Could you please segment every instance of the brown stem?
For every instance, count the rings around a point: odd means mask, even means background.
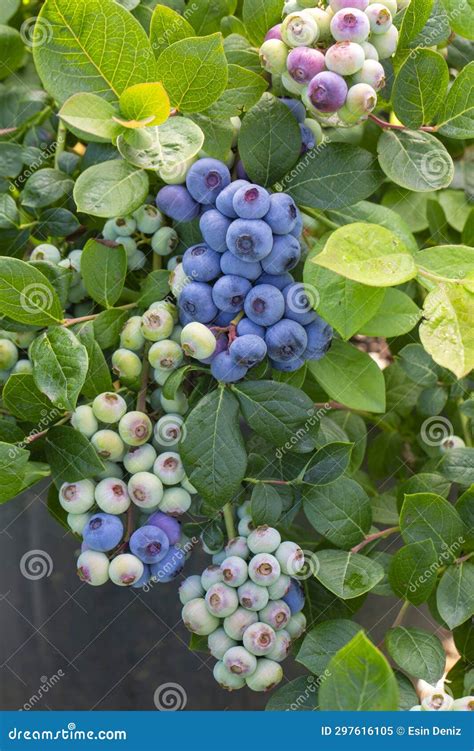
[[[474,554],[474,552],[471,552],[455,560],[454,563],[458,565],[463,563],[469,560]]]
[[[374,122],[381,127],[385,129],[400,130],[410,130],[404,125],[393,124],[382,119],[373,114],[369,114],[369,118]],[[423,126],[418,129],[424,132],[437,132],[436,126]]]
[[[350,553],[357,553],[373,541],[377,540],[398,532],[400,528],[396,526],[383,530],[379,531],[370,535],[366,536],[364,540],[360,543],[351,549]]]
[[[86,322],[91,320],[95,320],[101,313],[96,313],[98,314],[93,314],[76,318],[68,319],[64,319],[62,323],[62,327],[69,327],[76,324]],[[125,310],[135,308],[137,307],[136,303],[130,303],[125,305],[116,307],[115,309]]]

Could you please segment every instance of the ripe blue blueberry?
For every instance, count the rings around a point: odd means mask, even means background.
[[[290,373],[299,370],[305,363],[305,359],[300,357],[284,362],[278,362],[269,358],[270,365],[274,369],[281,372],[286,372]]]
[[[288,107],[298,122],[302,123],[306,117],[306,110],[303,104],[299,99],[282,97],[281,96],[280,101]],[[280,195],[278,194],[272,194],[275,195]]]
[[[293,360],[301,356],[307,347],[308,339],[305,329],[298,323],[289,319],[283,319],[269,328],[266,333],[266,341],[269,357],[278,362],[285,362]]]
[[[295,268],[299,261],[301,256],[301,247],[299,241],[290,234],[282,236],[275,236],[274,241],[273,248],[270,254],[262,260],[262,267],[266,273],[274,275],[282,274]]]
[[[237,364],[248,368],[252,367],[263,360],[266,355],[267,349],[264,339],[258,336],[249,334],[243,336],[237,337],[230,346],[229,351],[232,358]]]
[[[270,626],[268,624],[257,621],[249,626],[245,631],[243,635],[243,643],[246,649],[252,654],[258,656],[263,656],[267,654],[271,651],[275,644],[276,636],[274,629]]]
[[[301,611],[304,607],[305,599],[303,588],[300,582],[294,579],[291,579],[290,586],[285,595],[283,595],[282,599],[288,606],[292,615],[293,615]]]
[[[160,511],[157,511],[149,516],[147,524],[155,526],[165,533],[171,545],[179,543],[181,539],[181,525],[178,520]]]
[[[231,312],[220,311],[216,317],[212,322],[214,326],[225,327],[229,326],[232,321],[235,317],[235,313]]]
[[[89,549],[101,552],[107,552],[113,549],[118,545],[122,538],[124,530],[122,521],[117,516],[104,513],[98,513],[93,515],[84,528],[83,533],[84,541]]]
[[[150,566],[145,563],[143,567],[143,572],[142,576],[135,581],[131,586],[134,588],[138,589],[146,587],[149,583],[152,576]]]
[[[235,194],[241,187],[249,185],[248,179],[238,179],[229,184],[218,196],[216,200],[216,209],[227,218],[236,219],[237,215],[233,206],[233,198]]]
[[[129,543],[131,552],[143,562],[147,564],[157,563],[163,559],[167,553],[170,546],[169,539],[163,530],[153,525],[147,525],[137,529],[131,536]]]
[[[158,193],[156,199],[156,205],[162,212],[172,219],[179,222],[188,222],[195,218],[199,215],[200,207],[191,195],[189,191],[183,185],[165,185]]]
[[[275,286],[262,284],[255,287],[247,294],[244,305],[244,309],[247,316],[250,320],[259,325],[270,326],[280,320],[284,313],[284,299],[282,294]]]
[[[238,590],[239,601],[241,606],[251,611],[257,612],[263,609],[267,604],[269,600],[269,588],[257,584],[251,581],[247,581],[239,587]]]
[[[188,172],[186,179],[186,185],[189,192],[194,199],[201,204],[210,205],[214,204],[218,195],[231,181],[231,176],[228,168],[223,162],[210,158],[203,158],[194,163]]]
[[[325,57],[323,53],[313,48],[307,47],[298,47],[290,51],[287,60],[287,69],[290,75],[297,83],[304,84],[308,84],[313,77],[325,69]]]
[[[223,662],[228,671],[237,675],[248,676],[255,672],[257,665],[257,658],[241,646],[235,646],[226,651],[223,657]]]
[[[313,309],[312,302],[312,296],[304,283],[293,283],[284,289],[283,293],[285,300],[285,318],[296,321],[304,327],[316,319],[317,315]]]
[[[263,338],[265,334],[265,327],[259,325],[255,323],[249,319],[244,317],[239,322],[237,326],[237,332],[238,336],[252,335],[261,337]]]
[[[233,275],[227,275],[219,278],[214,285],[212,292],[212,299],[217,308],[225,312],[234,313],[239,313],[242,309],[247,295],[251,289],[251,284],[249,280],[239,276]]]
[[[290,608],[286,602],[282,600],[271,600],[259,613],[260,622],[266,623],[272,627],[276,632],[280,629],[285,628],[291,616],[291,612]]]
[[[368,16],[362,11],[352,7],[342,9],[336,12],[331,21],[330,26],[333,37],[338,41],[365,42],[370,32],[370,26]]]
[[[185,322],[197,321],[203,323],[208,323],[216,317],[218,310],[212,299],[212,289],[210,285],[200,282],[191,282],[185,286],[179,298],[179,311],[189,316],[189,320]]]
[[[130,499],[128,493],[126,484],[122,480],[115,478],[107,478],[98,483],[95,489],[95,500],[100,509],[106,513],[115,514],[122,514],[130,507]]]
[[[304,354],[305,359],[312,360],[318,360],[323,357],[330,347],[333,336],[333,328],[318,316],[316,320],[309,324],[305,329],[307,337],[307,347]]]
[[[222,254],[220,261],[221,270],[223,274],[240,276],[253,281],[258,279],[262,272],[262,267],[260,262],[251,262],[243,260],[237,257],[229,251],[227,251]]]
[[[171,545],[165,557],[158,563],[151,564],[152,579],[160,583],[168,583],[177,577],[183,569],[186,561],[186,555],[185,551],[176,545]]]
[[[200,228],[204,241],[215,251],[221,253],[225,252],[226,248],[226,237],[228,229],[232,220],[216,209],[212,209],[203,213],[200,219]]]
[[[240,188],[234,195],[233,200],[233,207],[238,217],[245,219],[261,219],[266,215],[270,207],[270,197],[267,190],[255,184],[251,184]]]
[[[230,251],[239,258],[250,261],[259,261],[266,257],[271,252],[273,245],[273,235],[270,226],[264,221],[260,219],[248,220],[239,218],[232,222],[228,230],[226,237],[227,246]]]
[[[109,559],[104,553],[91,550],[85,550],[79,557],[77,561],[77,572],[80,580],[92,586],[100,586],[106,583],[109,579]]]
[[[224,383],[232,383],[241,380],[246,375],[248,368],[237,364],[228,351],[225,351],[218,354],[211,362],[211,373],[215,379]]]
[[[265,273],[264,272],[256,282],[256,286],[263,284],[271,285],[275,287],[281,291],[290,284],[294,282],[293,276],[288,272],[276,275],[274,275]]]
[[[312,79],[308,87],[307,95],[310,103],[317,110],[328,113],[337,111],[345,102],[348,88],[344,78],[338,74],[330,71],[324,71]]]
[[[192,280],[198,282],[208,282],[217,278],[221,274],[220,261],[221,257],[219,253],[211,249],[207,244],[197,244],[187,249],[183,257],[183,268],[188,277]]]

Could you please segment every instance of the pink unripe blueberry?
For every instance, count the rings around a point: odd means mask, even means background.
[[[229,637],[237,641],[241,641],[244,633],[249,626],[257,622],[258,618],[257,613],[247,610],[242,607],[238,607],[232,614],[224,619],[223,626],[226,633]]]
[[[328,71],[323,71],[314,77],[309,84],[307,93],[310,103],[318,110],[322,112],[336,112],[345,102],[347,94],[348,88],[346,83],[342,77],[336,73]]]
[[[336,41],[341,41],[364,42],[367,38],[370,32],[370,25],[369,20],[364,12],[355,8],[346,8],[335,13],[330,25],[332,35]]]
[[[109,567],[109,577],[117,586],[130,586],[140,579],[144,571],[144,564],[136,556],[129,554],[120,554],[111,561]]]
[[[285,70],[288,52],[287,47],[283,41],[276,39],[271,39],[264,42],[260,48],[259,53],[260,61],[263,68],[268,72],[272,74],[280,74]]]
[[[257,661],[257,667],[254,673],[250,676],[246,678],[246,685],[252,690],[258,692],[264,692],[270,690],[280,683],[283,677],[283,671],[280,664],[270,659],[263,658]]]
[[[276,639],[274,647],[268,654],[268,658],[277,662],[281,662],[287,658],[291,648],[291,638],[289,634],[285,629],[281,629],[276,634]]]
[[[204,598],[196,598],[186,603],[182,610],[182,619],[184,624],[188,630],[199,635],[207,636],[213,632],[219,625],[219,620],[208,611]]]
[[[323,53],[313,48],[303,47],[299,47],[292,50],[289,54],[286,62],[288,71],[290,75],[297,83],[306,84],[316,75],[325,69],[325,59]]]
[[[346,106],[349,111],[350,112],[357,115],[363,115],[371,112],[375,108],[377,101],[377,95],[374,89],[369,84],[363,83],[357,83],[349,88],[349,89],[346,101]]]
[[[130,507],[130,500],[126,484],[121,480],[114,478],[108,478],[99,482],[95,489],[95,499],[97,504],[102,511],[112,514],[122,514]]]
[[[331,71],[343,76],[352,75],[362,68],[365,58],[364,51],[360,45],[356,43],[346,41],[344,42],[339,42],[333,45],[327,50],[325,58],[327,68]]]
[[[311,46],[318,40],[319,34],[319,29],[317,24],[312,15],[305,11],[290,13],[284,20],[281,26],[281,35],[284,42],[290,47],[307,46]]]
[[[163,497],[163,486],[161,481],[154,474],[147,472],[139,472],[131,477],[128,484],[128,490],[131,500],[138,506],[142,508],[154,508],[159,505]]]
[[[369,4],[369,0],[330,0],[330,6],[335,13],[336,13],[340,10],[348,8],[355,8],[359,10],[363,11],[367,8]]]
[[[61,487],[59,493],[59,501],[61,506],[69,513],[83,514],[89,510],[94,504],[94,498],[95,484],[90,480],[86,479],[72,483],[64,483]]]
[[[382,3],[373,3],[366,9],[365,13],[369,20],[371,33],[376,34],[376,35],[385,33],[392,26],[392,16],[389,10]]]
[[[259,585],[251,581],[247,581],[238,588],[239,601],[242,607],[246,608],[248,610],[257,612],[263,609],[267,605],[269,598],[268,588]]]
[[[297,639],[303,634],[306,629],[306,619],[305,615],[301,611],[292,616],[286,625],[285,629],[290,635],[291,639]]]
[[[291,611],[287,604],[281,600],[273,600],[268,603],[266,607],[259,612],[259,617],[260,621],[269,625],[276,631],[280,629],[285,628],[291,617]]]
[[[165,452],[158,455],[153,466],[153,471],[165,485],[175,485],[181,482],[185,475],[183,465],[179,454],[175,452]]]
[[[280,545],[275,554],[276,557],[281,567],[281,571],[286,574],[292,576],[296,574],[304,568],[305,562],[304,554],[300,547],[295,543],[289,541],[285,541]]]
[[[279,546],[281,542],[281,537],[279,531],[267,525],[261,525],[251,532],[247,538],[247,544],[250,550],[253,554],[264,553],[273,553]]]
[[[223,580],[228,586],[238,588],[247,580],[248,569],[247,564],[241,557],[235,556],[231,556],[226,558],[221,565]]]
[[[249,563],[249,577],[257,584],[268,586],[274,583],[279,578],[281,571],[280,565],[276,557],[267,553],[262,553],[254,556]]]
[[[246,538],[238,536],[230,540],[225,547],[225,549],[227,556],[237,556],[246,559],[249,557],[250,552],[248,547]]]
[[[204,594],[204,590],[201,584],[201,581],[199,575],[192,575],[184,580],[179,587],[179,598],[183,606],[192,599],[201,598]]]
[[[215,665],[213,669],[213,674],[216,681],[223,689],[230,691],[241,689],[245,686],[245,678],[239,675],[234,674],[228,671],[223,662],[219,660]]]
[[[223,627],[217,629],[208,636],[208,647],[211,654],[216,660],[222,660],[226,652],[231,648],[237,646],[237,642],[228,636]]]
[[[281,24],[277,24],[270,29],[269,30],[265,36],[264,42],[273,39],[281,40]]]
[[[80,579],[90,585],[95,586],[99,586],[106,583],[109,578],[109,559],[105,553],[89,550],[85,550],[79,557],[77,561],[77,572]]]
[[[257,658],[242,646],[236,646],[231,648],[224,654],[223,661],[225,666],[230,673],[246,677],[255,672],[257,665]]]
[[[206,593],[205,599],[209,612],[218,617],[224,618],[231,615],[237,608],[239,604],[237,594],[235,589],[221,582],[212,585]]]
[[[123,416],[120,421],[118,428],[120,436],[124,442],[131,446],[138,446],[147,443],[153,432],[152,424],[149,418],[145,413],[138,411],[132,411]]]
[[[355,73],[353,79],[354,83],[358,84],[361,83],[370,85],[376,92],[382,89],[385,84],[385,72],[383,66],[376,60],[370,59],[365,61],[361,69]]]
[[[200,577],[201,585],[206,592],[215,584],[223,581],[223,575],[221,567],[218,565],[211,565],[205,568]]]
[[[257,621],[248,627],[243,634],[243,643],[246,649],[252,654],[258,656],[263,656],[269,653],[273,648],[276,641],[276,637],[274,629],[267,624]]]

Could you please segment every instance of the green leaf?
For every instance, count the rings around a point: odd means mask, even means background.
[[[379,163],[386,175],[395,183],[410,190],[422,192],[429,192],[446,187],[451,183],[454,175],[454,168],[452,160],[448,152],[438,139],[429,133],[418,131],[403,131],[385,130],[380,137],[377,144]]]
[[[39,390],[34,381],[33,375],[25,373],[13,373],[8,379],[3,390],[3,400],[5,405],[12,415],[23,421],[38,423],[40,422],[45,425],[40,429],[45,429],[53,420],[59,417],[58,409],[54,406],[47,396]]]
[[[396,627],[389,630],[386,635],[386,644],[388,652],[397,665],[410,675],[434,685],[444,673],[446,658],[443,646],[438,638],[434,635],[417,628]]]
[[[88,293],[99,305],[109,308],[119,299],[122,293],[127,272],[127,258],[125,248],[120,245],[116,247],[110,247],[99,241],[91,239],[85,245],[81,259],[81,276]]]
[[[59,426],[49,430],[45,439],[47,460],[51,466],[51,470],[54,481],[58,488],[65,482],[75,482],[93,477],[104,470],[104,465],[87,437],[70,426]]]
[[[230,15],[236,10],[237,0],[214,0],[210,4],[209,0],[193,0],[193,7],[189,17],[192,22],[196,35],[202,36],[214,32],[219,31],[221,26],[221,19],[226,16]]]
[[[45,168],[33,173],[27,180],[24,186],[21,199],[22,204],[28,208],[38,209],[51,205],[67,197],[71,194],[74,183],[72,179],[67,175],[55,169],[49,168]]]
[[[283,0],[243,0],[242,17],[247,30],[247,34],[249,39],[255,46],[259,46],[263,43],[265,35],[270,28],[281,22],[283,7]]]
[[[243,121],[238,141],[239,153],[245,169],[251,180],[262,185],[269,186],[285,175],[295,164],[299,156],[301,147],[301,136],[298,124],[288,107],[271,94],[265,93],[260,100],[247,114]]]
[[[334,339],[330,350],[321,361],[308,361],[308,369],[330,398],[343,404],[350,408],[377,413],[385,411],[385,384],[382,372],[370,356],[351,345]]]
[[[212,117],[202,113],[197,113],[192,115],[192,119],[201,130],[204,135],[204,141],[203,150],[210,156],[217,159],[224,160],[228,157],[234,139],[235,133],[234,128],[230,120]],[[218,108],[218,102],[212,106]],[[212,111],[212,107],[207,112]]]
[[[438,200],[443,209],[449,224],[461,234],[473,210],[473,206],[469,201],[464,191],[460,190],[447,189],[442,191],[437,194]],[[471,247],[470,243],[465,243]]]
[[[283,510],[283,506],[281,498],[277,490],[270,485],[261,483],[254,486],[252,492],[250,514],[255,525],[258,526],[266,524],[270,526],[275,526],[280,518]]]
[[[426,540],[431,540],[438,556],[448,560],[455,558],[462,545],[465,532],[464,525],[459,515],[451,503],[442,497],[432,493],[418,493],[411,495],[406,495],[400,516],[400,524],[402,537],[405,543],[409,544]]]
[[[443,475],[445,477],[452,482],[456,482],[463,485],[469,485],[474,483],[474,448],[467,447],[465,448],[459,448],[451,449],[444,454],[439,468]]]
[[[415,605],[419,605],[428,599],[436,583],[436,578],[439,565],[438,557],[431,538],[406,545],[396,552],[392,559],[389,571],[389,580],[394,593],[399,597],[407,600]]]
[[[471,545],[474,541],[474,486],[469,487],[458,499],[455,507],[457,511],[464,523],[467,531],[467,539]]]
[[[112,308],[99,314],[93,323],[94,329],[94,334],[97,342],[102,349],[107,349],[116,346],[119,340],[120,333],[130,314],[129,310],[115,309]]]
[[[12,229],[16,228],[19,222],[19,213],[15,201],[8,195],[0,195],[0,229]]]
[[[205,371],[205,368],[197,365],[186,365],[173,371],[168,377],[162,389],[162,391],[164,398],[172,400],[176,398],[176,394],[188,375],[193,372]]]
[[[334,442],[323,446],[313,455],[304,470],[304,474],[303,478],[305,483],[317,485],[326,485],[335,481],[343,475],[349,467],[353,444],[345,442]]]
[[[329,591],[344,600],[355,598],[371,590],[384,576],[383,568],[379,564],[360,554],[337,550],[320,550],[316,555],[318,566],[315,576]]]
[[[73,95],[66,100],[59,112],[59,116],[67,126],[70,131],[79,138],[89,141],[102,143],[114,141],[123,129],[113,118],[119,115],[118,108],[97,94],[82,92]]]
[[[12,499],[22,490],[29,456],[29,452],[23,448],[8,443],[0,442],[0,471],[2,479],[0,487],[0,504]]]
[[[423,249],[418,254],[416,258],[417,266],[421,272],[426,271],[454,280],[462,280],[467,279],[467,285],[472,284],[472,278],[474,275],[474,247],[470,247],[465,245],[441,245],[435,247]]]
[[[316,678],[312,675],[306,675],[292,680],[271,692],[270,697],[265,708],[266,711],[315,711],[317,707],[318,683]]]
[[[183,163],[195,156],[203,146],[204,140],[204,135],[200,127],[191,120],[184,117],[173,117],[160,126],[143,129],[129,129],[117,139],[117,147],[122,156],[133,165],[144,169],[163,170],[165,174],[173,176],[173,171],[179,172],[182,167]]]
[[[88,368],[88,357],[86,349],[69,329],[58,327],[53,327],[38,336],[31,345],[30,354],[34,369],[33,374],[35,382],[40,391],[48,396],[52,403],[60,409],[73,410],[85,380]]]
[[[449,91],[438,118],[438,127],[441,134],[450,138],[460,139],[471,138],[474,130],[474,61],[468,65],[458,74]]]
[[[228,77],[227,62],[225,57],[221,33],[201,37],[196,37],[185,39],[175,42],[165,49],[160,56],[157,65],[157,72],[158,78],[163,84],[169,96],[172,105],[185,113],[200,112],[206,109],[218,99],[226,88]]]
[[[51,236],[56,237],[66,237],[76,232],[80,227],[80,223],[74,214],[67,209],[59,208],[53,208],[42,211],[39,217],[39,222],[35,230],[35,236],[40,238],[46,240]]]
[[[469,40],[474,40],[474,9],[471,0],[442,0],[444,6],[447,12],[450,25],[453,31]]]
[[[331,659],[327,667],[327,676],[321,684],[319,691],[320,710],[359,711],[393,711],[398,709],[398,691],[396,679],[385,657],[369,640],[361,630]]]
[[[370,529],[372,520],[372,514],[370,500],[363,488],[352,479],[343,477],[334,483],[323,487],[316,487],[304,486],[303,493],[304,511],[310,523],[316,531],[338,547],[345,548],[351,548],[360,543]]]
[[[89,167],[77,179],[74,190],[74,197],[79,212],[107,218],[118,216],[128,215],[143,204],[148,194],[149,185],[147,173],[119,159],[108,161]]]
[[[239,116],[243,110],[248,110],[256,104],[268,87],[268,83],[262,76],[257,74],[238,65],[229,65],[228,70],[229,78],[227,86],[220,98],[204,113],[213,119]]]
[[[352,206],[348,206],[343,209],[337,210],[331,210],[327,212],[328,217],[339,225],[350,224],[354,222],[366,222],[379,225],[391,231],[399,237],[407,248],[414,253],[418,252],[418,245],[412,233],[415,230],[411,227],[406,219],[406,211],[397,212],[397,206],[393,204],[393,209],[367,201],[362,201]],[[399,193],[401,192],[399,188],[394,188],[396,195],[396,203],[400,200]],[[411,199],[414,195],[418,194],[411,194]],[[384,198],[388,195],[386,192]]]
[[[358,633],[362,631],[362,627],[352,621],[344,619],[336,619],[326,621],[311,629],[305,637],[297,655],[297,662],[302,664],[311,672],[319,676],[323,675],[332,657],[341,649]]]
[[[60,301],[53,287],[43,274],[28,263],[15,259],[2,257],[0,261],[0,302],[2,313],[15,321],[38,326],[46,326],[61,321],[63,316]]]
[[[115,101],[126,88],[136,83],[156,80],[155,60],[151,46],[144,30],[131,14],[112,0],[89,0],[79,3],[74,0],[46,0],[39,14],[33,40],[33,53],[37,71],[46,90],[61,104],[69,97],[80,92],[96,93],[109,101]]]
[[[180,447],[180,454],[190,481],[198,490],[202,497],[217,509],[221,508],[236,495],[245,475],[247,456],[238,421],[239,411],[238,400],[225,388],[218,388],[203,398],[187,417],[185,436]]]
[[[435,363],[430,355],[425,351],[421,345],[416,343],[407,345],[400,351],[400,365],[411,381],[421,386],[432,386],[436,385],[441,373],[441,368]]]
[[[330,235],[322,251],[312,259],[313,263],[322,266],[360,283],[376,287],[395,286],[416,277],[416,266],[411,253],[395,234],[380,226],[363,223],[354,223],[339,228]]]
[[[436,193],[419,193],[407,190],[396,185],[392,184],[384,194],[382,200],[383,207],[388,207],[399,215],[406,223],[411,233],[423,231],[428,228],[427,209],[428,200],[434,200]],[[415,240],[415,245],[409,247],[416,254],[418,251],[418,245]]]
[[[10,19],[17,11],[20,6],[21,0],[3,0],[2,5],[0,9],[0,24],[6,24]]]
[[[298,443],[308,437],[311,427],[318,423],[313,406],[312,400],[300,390],[286,384],[271,381],[264,380],[243,382],[232,386],[233,393],[237,396],[244,419],[255,432],[268,440],[271,444],[279,446],[288,450],[298,450]],[[298,429],[303,432],[302,436]]]
[[[350,473],[359,469],[364,459],[367,443],[367,429],[364,421],[362,417],[349,411],[336,410],[331,413],[330,419],[332,423],[340,427],[344,432],[345,438],[354,444],[353,445],[350,460]]]
[[[439,613],[450,629],[460,626],[474,615],[474,563],[466,561],[447,568],[440,581],[437,591],[437,606]]]
[[[175,42],[191,37],[195,35],[194,29],[189,22],[173,9],[158,3],[153,12],[150,27],[150,39],[155,56],[158,58],[167,47]]]
[[[24,45],[21,35],[17,30],[2,24],[0,27],[0,47],[2,51],[0,62],[0,81],[13,74],[23,63],[25,54]]]
[[[424,347],[437,363],[451,371],[460,378],[466,376],[474,366],[474,338],[472,324],[474,317],[474,293],[470,292],[461,286],[453,284],[441,284],[428,294],[424,301],[423,320],[419,330],[419,336]]]
[[[311,153],[312,159],[305,155],[290,174],[276,187],[291,194],[298,205],[326,209],[339,209],[357,203],[373,194],[383,181],[383,175],[371,153],[351,144],[339,143],[328,143],[321,149],[316,148]]]
[[[3,142],[2,144],[0,141],[0,177],[6,177],[16,178],[21,172],[23,168],[24,157],[23,156],[23,150],[20,144]]]
[[[379,308],[373,317],[361,326],[360,330],[365,336],[376,337],[393,337],[400,336],[407,333],[413,329],[421,318],[422,312],[409,296],[403,292],[397,289],[387,288],[383,300]]]
[[[419,49],[414,56],[409,55],[396,76],[392,91],[392,100],[395,113],[399,120],[408,127],[416,129],[433,121],[445,101],[449,79],[449,73],[446,61],[438,52],[426,49]]]
[[[137,124],[143,122],[148,126],[157,126],[165,122],[169,116],[170,112],[170,104],[168,96],[162,84],[155,81],[155,83],[142,83],[136,84],[126,89],[120,96],[119,102],[121,111],[128,120]]]
[[[408,46],[410,41],[416,37],[423,29],[430,16],[433,6],[433,0],[412,0],[405,11],[400,29],[400,33],[398,42],[398,46],[400,50]]]
[[[137,303],[140,307],[147,308],[154,302],[164,299],[170,290],[169,285],[169,271],[162,269],[150,272],[144,280],[139,298]]]
[[[81,392],[85,396],[90,399],[94,398],[98,395],[105,392],[113,391],[112,379],[109,368],[102,351],[94,336],[94,326],[91,320],[80,325],[76,332],[79,341],[85,346],[88,357],[88,367],[87,374]]]

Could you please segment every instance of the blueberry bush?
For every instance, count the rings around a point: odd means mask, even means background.
[[[9,502],[39,481],[48,486],[48,510],[69,532],[80,578],[93,586],[111,583],[147,589],[178,579],[183,623],[192,633],[189,648],[212,653],[215,679],[226,689],[270,690],[267,709],[376,710],[474,709],[474,444],[474,218],[472,162],[474,130],[474,26],[465,0],[287,0],[3,0],[0,9],[0,503]],[[291,653],[303,674],[291,682],[284,678],[282,662]],[[192,551],[200,545],[212,559],[201,575],[193,564]],[[373,635],[382,612],[390,624],[382,641]],[[408,625],[416,609],[424,612],[423,628]]]

